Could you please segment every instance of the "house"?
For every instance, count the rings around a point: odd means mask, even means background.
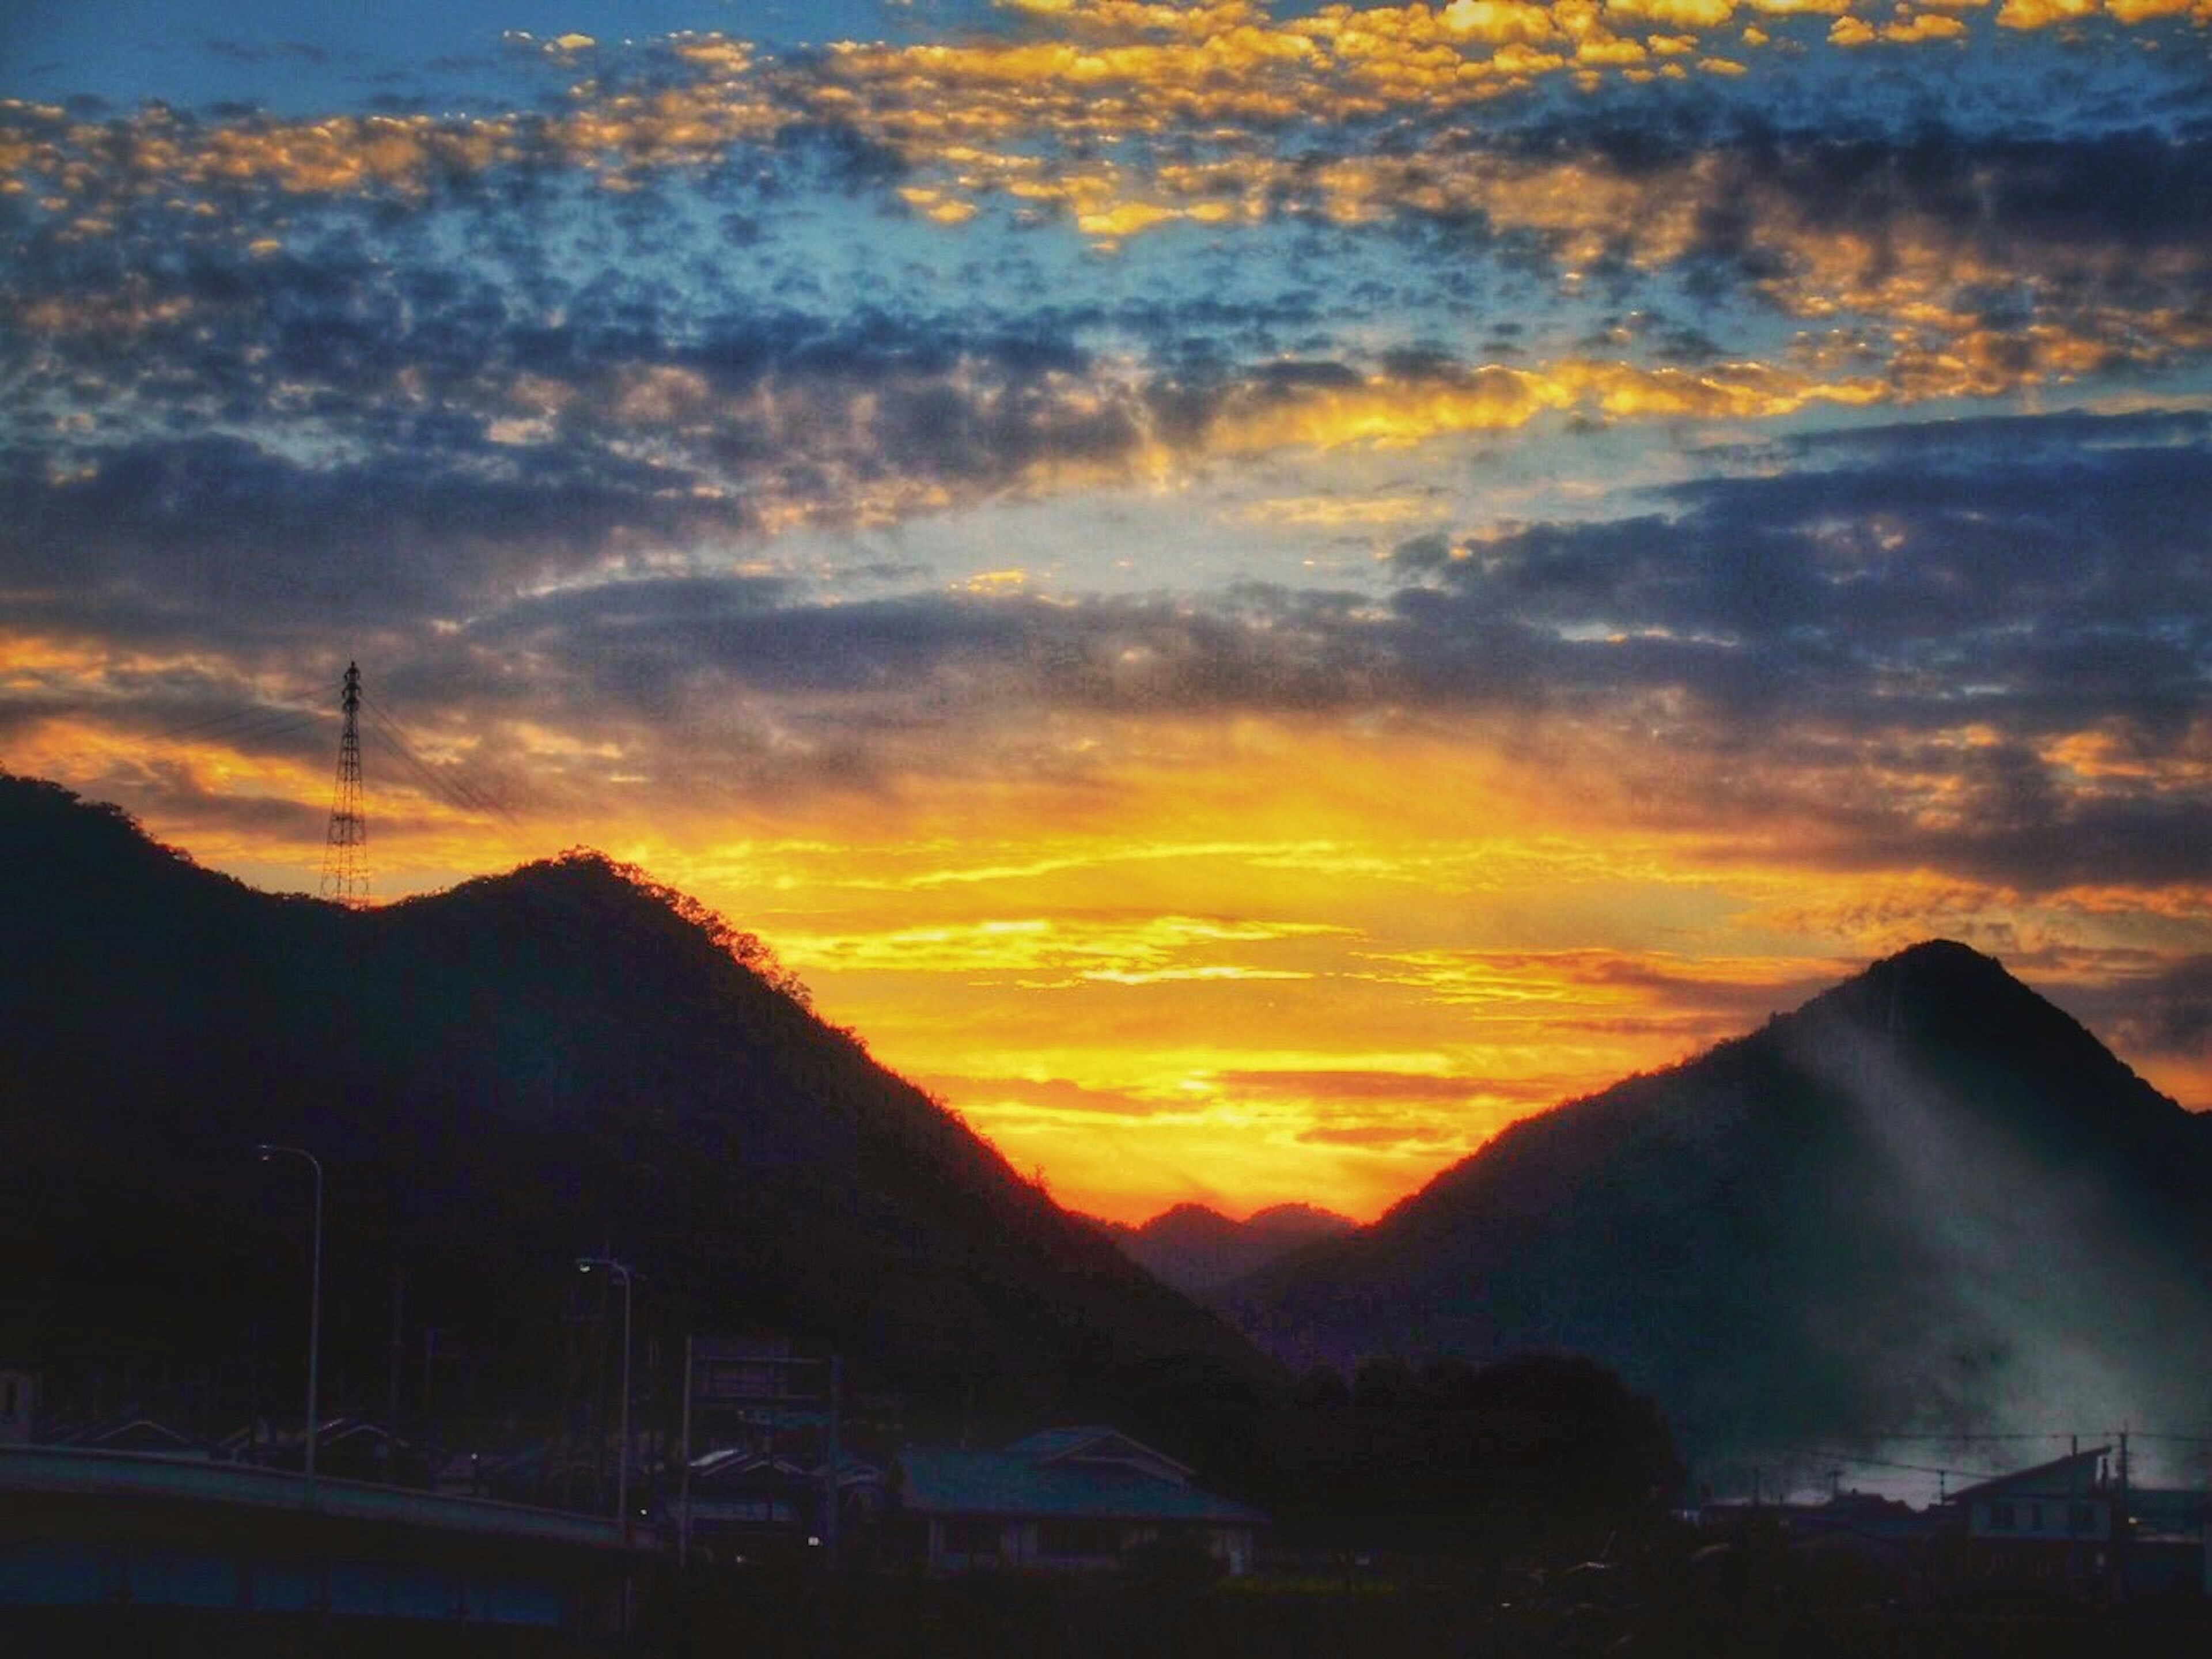
[[[854,1429],[867,1441],[874,1425],[848,1416],[840,1356],[799,1352],[788,1336],[757,1332],[732,1337],[694,1337],[688,1344],[683,1441],[690,1462],[671,1461],[682,1477],[668,1504],[680,1558],[688,1563],[755,1564],[775,1559],[860,1565],[873,1560],[886,1500],[883,1466],[856,1452],[842,1437]]]
[[[197,1460],[216,1460],[225,1455],[221,1445],[131,1408],[111,1418],[55,1433],[55,1443],[86,1449],[125,1452]]]
[[[327,1476],[422,1489],[432,1486],[432,1460],[423,1449],[371,1419],[348,1415],[326,1421],[322,1427],[317,1450],[318,1469]]]
[[[338,1414],[320,1422],[316,1442],[318,1473],[326,1477],[428,1490],[433,1485],[432,1460],[425,1451],[373,1419],[352,1414]],[[305,1434],[302,1425],[289,1425],[279,1427],[259,1419],[231,1433],[222,1443],[221,1455],[269,1468],[299,1469],[304,1466]]]
[[[432,1489],[445,1495],[474,1497],[520,1504],[537,1504],[544,1491],[549,1446],[541,1439],[516,1447],[490,1450],[459,1451],[447,1455],[433,1473]]]
[[[1822,1504],[1791,1509],[1784,1523],[1784,1541],[1792,1555],[1807,1560],[1850,1561],[1861,1572],[1906,1581],[1919,1577],[1929,1547],[1941,1531],[1941,1518],[1896,1499],[1851,1491],[1836,1494]]]
[[[1946,1529],[1947,1517],[1936,1511],[1914,1509],[1899,1499],[1855,1491],[1839,1492],[1817,1502],[1709,1501],[1691,1514],[1694,1524],[1710,1539],[1708,1563],[1717,1564],[1749,1553],[1783,1553],[1834,1582],[1844,1578],[1872,1589],[1918,1595],[1925,1592],[1937,1546]]]
[[[732,1564],[768,1559],[794,1559],[837,1540],[842,1559],[865,1559],[885,1500],[883,1471],[851,1453],[840,1455],[836,1471],[836,1530],[826,1524],[831,1482],[819,1455],[756,1446],[717,1449],[693,1460],[685,1493],[675,1507],[679,1528],[688,1520],[686,1553],[702,1561]]]
[[[1257,1533],[1269,1523],[1264,1513],[1195,1487],[1189,1468],[1109,1427],[1086,1426],[1047,1430],[996,1452],[911,1447],[901,1455],[894,1477],[896,1497],[913,1554],[934,1573],[990,1568],[1079,1571],[1115,1567],[1133,1550],[1155,1545],[1190,1547],[1210,1556],[1232,1576],[1249,1571]]]
[[[1945,1506],[1958,1551],[1959,1570],[1963,1579],[2019,1587],[2035,1583],[2080,1592],[2102,1591],[2111,1571],[2112,1542],[2126,1528],[2119,1505],[2122,1492],[2110,1474],[2108,1447],[2097,1447],[1960,1490]]]

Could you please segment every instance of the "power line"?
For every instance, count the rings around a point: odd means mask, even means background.
[[[1864,1443],[1886,1446],[1905,1443],[1950,1444],[2001,1443],[2116,1439],[2124,1431],[2132,1438],[2201,1443],[2212,1443],[2212,1431],[2189,1433],[2106,1427],[2033,1431],[1854,1431],[1854,1437]],[[1774,1452],[1804,1449],[1796,1443],[1756,1443],[1751,1449]]]
[[[1954,1467],[1925,1465],[1840,1452],[1820,1448],[1795,1448],[1793,1453],[1807,1461],[1880,1468],[1936,1476],[1960,1477],[1978,1480],[1994,1479],[2008,1471],[1966,1469]]]
[[[349,667],[341,706],[345,714],[324,858],[324,890],[344,902],[359,902],[367,898],[366,822],[361,799],[361,741],[366,734],[427,796],[462,814],[501,821],[518,850],[525,847],[525,824],[510,804],[454,764],[433,764],[419,752],[425,744],[384,697],[373,698],[360,686],[357,666]],[[234,708],[155,729],[137,739],[138,746],[170,744],[211,744],[242,750],[321,728],[328,718],[325,711],[283,704]],[[356,718],[364,711],[370,719],[366,727]]]
[[[523,823],[509,805],[475,780],[451,768],[441,768],[422,758],[422,741],[383,697],[374,697],[356,685],[357,708],[371,717],[374,736],[422,787],[442,803],[465,812],[501,818],[511,828],[520,830]],[[319,712],[290,708],[232,709],[153,731],[142,741],[159,744],[188,737],[235,744],[262,741],[319,727],[327,716]]]
[[[1725,1461],[1730,1464],[1829,1465],[1915,1474],[1945,1480],[1986,1481],[2019,1472],[2019,1465],[1994,1469],[1924,1463],[1803,1443],[1771,1443],[1741,1448]],[[1868,1436],[1869,1440],[1897,1443],[1917,1443],[1997,1444],[2039,1442],[2066,1442],[2078,1449],[2087,1443],[2091,1450],[2109,1451],[2112,1443],[2148,1441],[2187,1446],[2212,1446],[2212,1434],[2111,1429],[2094,1431],[2045,1431],[2027,1432],[1968,1431],[1945,1433],[1918,1431]]]
[[[1887,1445],[1905,1444],[1962,1445],[1991,1443],[2019,1443],[2094,1437],[2090,1431],[2021,1432],[1869,1432],[1863,1437],[1867,1443]],[[2096,1433],[2112,1434],[2118,1431],[2100,1431]]]
[[[291,709],[249,709],[231,712],[148,734],[143,742],[163,743],[185,736],[198,734],[204,741],[235,743],[273,737],[321,725],[323,714]]]
[[[474,815],[480,810],[453,785],[386,732],[377,730],[371,733],[389,756],[398,763],[425,793],[450,808]]]
[[[511,827],[520,827],[510,811],[425,762],[388,729],[377,728],[371,733],[384,751],[398,763],[424,792],[452,809],[474,817],[498,817]]]
[[[506,803],[466,776],[457,772],[439,770],[422,759],[410,739],[409,729],[385,705],[364,700],[381,741],[386,742],[417,777],[441,799],[465,811],[498,817],[515,829],[521,829],[520,820]]]

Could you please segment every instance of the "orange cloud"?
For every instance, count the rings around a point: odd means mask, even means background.
[[[551,118],[384,116],[285,121],[258,117],[201,133],[159,107],[138,113],[113,137],[21,100],[0,104],[25,124],[0,132],[0,177],[19,191],[34,177],[68,198],[119,185],[137,195],[264,180],[292,192],[422,191],[435,180],[526,158],[562,159],[619,183],[643,170],[696,166],[814,116],[850,125],[941,176],[919,185],[928,216],[957,223],[981,195],[1025,186],[1071,207],[1088,234],[1106,241],[1188,216],[1188,210],[1154,198],[1145,161],[1098,163],[1082,183],[1040,178],[1036,144],[1101,146],[1182,125],[1261,156],[1275,125],[1472,105],[1541,76],[1643,71],[1653,53],[1696,60],[1702,72],[1736,76],[1748,69],[1737,55],[1772,44],[1770,26],[1800,13],[1830,15],[1832,45],[1964,40],[1979,0],[1915,9],[1854,0],[1459,0],[1440,6],[1329,7],[1281,19],[1248,0],[1188,7],[1073,0],[1030,10],[1036,29],[1016,37],[899,46],[842,41],[805,64],[781,63],[726,35],[677,34],[660,46],[692,76],[641,93],[584,80],[564,112]],[[2004,0],[1994,21],[2008,30],[2040,29],[2095,18],[2127,28],[2171,20],[2212,21],[2212,0]],[[586,36],[537,43],[553,62],[586,64],[599,50]],[[94,168],[77,158],[97,153],[111,164]]]

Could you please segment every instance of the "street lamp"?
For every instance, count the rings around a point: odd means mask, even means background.
[[[308,1164],[314,1174],[314,1193],[304,1462],[304,1500],[310,1508],[314,1502],[317,1443],[319,1439],[319,1310],[322,1248],[324,1175],[321,1164],[313,1154],[300,1147],[260,1143],[253,1149],[264,1164],[280,1156],[297,1157]]]
[[[610,1257],[579,1257],[575,1265],[581,1274],[604,1269],[622,1285],[623,1304],[623,1350],[616,1510],[625,1547],[632,1534],[631,1519],[627,1501],[627,1480],[629,1455],[630,1354],[632,1268]]]

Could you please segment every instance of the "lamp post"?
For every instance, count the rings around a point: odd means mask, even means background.
[[[616,1509],[625,1547],[632,1536],[631,1516],[627,1500],[627,1480],[629,1456],[630,1355],[632,1268],[608,1256],[577,1258],[577,1270],[586,1274],[599,1269],[608,1272],[622,1287],[623,1308],[623,1346]]]
[[[314,1187],[304,1462],[304,1500],[310,1508],[314,1503],[317,1443],[319,1439],[319,1312],[322,1250],[324,1176],[321,1164],[313,1154],[300,1147],[260,1143],[253,1149],[264,1164],[282,1155],[303,1159],[313,1170]]]

